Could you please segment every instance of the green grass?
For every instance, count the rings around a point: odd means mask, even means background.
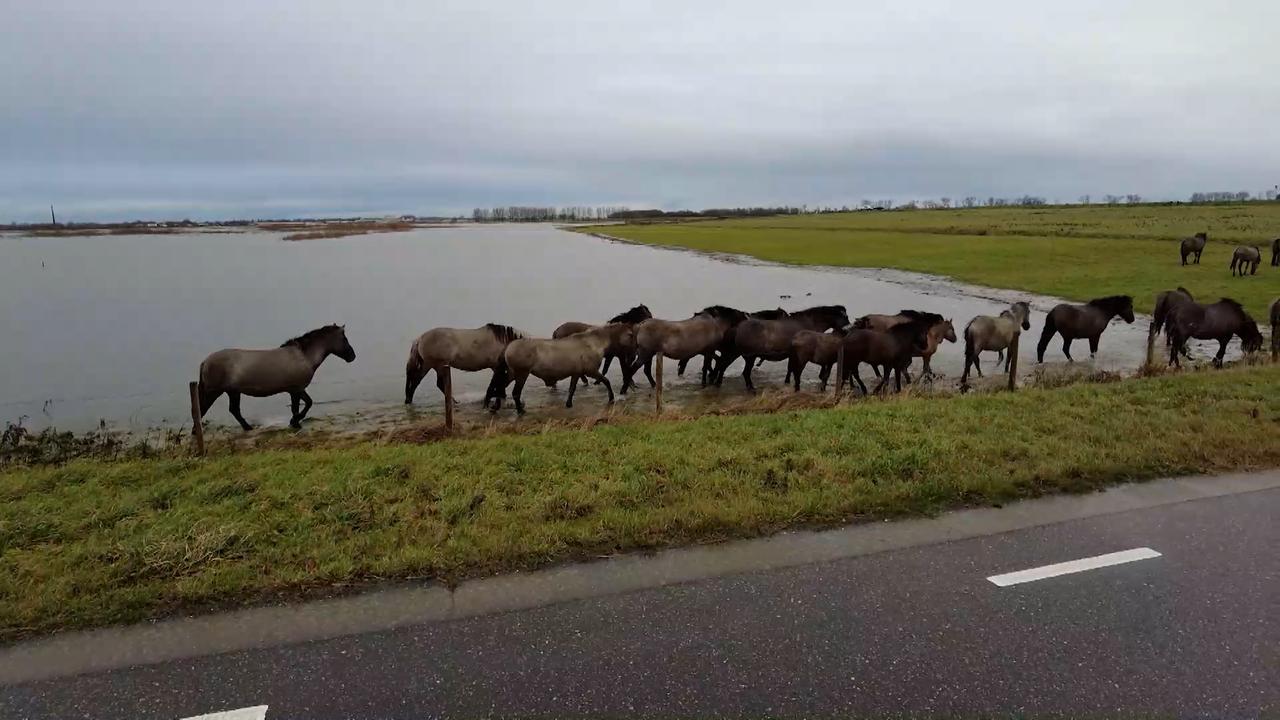
[[[845,407],[664,422],[642,420],[541,434],[452,440],[425,445],[364,443],[340,448],[227,453],[201,460],[172,458],[107,462],[90,460],[0,471],[0,639],[137,620],[175,611],[306,595],[384,579],[462,577],[530,567],[627,550],[766,533],[785,526],[932,513],[947,507],[997,503],[1058,491],[1084,491],[1129,479],[1280,465],[1280,365],[1013,393],[861,402]]]
[[[783,263],[893,268],[948,276],[965,282],[1059,296],[1081,301],[1112,294],[1132,294],[1139,311],[1150,312],[1156,293],[1182,284],[1200,298],[1232,297],[1242,302],[1257,319],[1265,320],[1270,302],[1280,294],[1280,271],[1269,267],[1269,241],[1280,234],[1280,202],[1201,206],[1086,206],[1043,208],[993,208],[892,212],[869,212],[642,225],[609,226],[588,229],[643,243],[688,248],[700,251],[738,253]],[[1244,243],[1264,247],[1264,265],[1257,276],[1233,279],[1228,266],[1234,246]],[[1198,231],[1208,231],[1210,240],[1199,266],[1180,267],[1179,239]]]

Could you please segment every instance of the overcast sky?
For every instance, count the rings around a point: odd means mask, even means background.
[[[1180,199],[1197,190],[1265,190],[1280,182],[1280,57],[1275,48],[1280,6],[1275,0],[1004,2],[709,1],[633,2],[374,1],[4,0],[0,23],[0,222],[41,220],[53,202],[64,220],[266,217],[359,213],[453,213],[496,204],[615,204],[672,209],[764,204],[854,204],[863,198],[917,198],[1031,194],[1066,201],[1091,192]]]

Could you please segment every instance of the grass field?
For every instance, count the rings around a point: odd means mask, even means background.
[[[961,397],[863,401],[837,408],[663,422],[635,419],[591,429],[446,441],[423,445],[362,443],[338,448],[225,453],[202,460],[172,458],[113,462],[93,461],[0,470],[0,639],[156,617],[183,610],[324,593],[385,579],[457,578],[638,549],[761,534],[787,526],[931,513],[949,507],[999,503],[1055,491],[1083,491],[1122,481],[1162,475],[1280,466],[1280,364],[1055,389]]]
[[[1280,202],[1198,206],[1086,206],[1039,208],[989,208],[845,213],[643,225],[607,226],[591,230],[639,242],[714,252],[738,253],[783,263],[895,268],[937,274],[985,286],[1019,289],[1078,300],[1114,294],[1133,294],[1138,310],[1149,313],[1155,293],[1182,284],[1200,298],[1232,297],[1242,302],[1258,320],[1265,318],[1270,301],[1280,295],[1280,270],[1269,267],[1271,239],[1280,236]],[[1236,280],[1229,272],[1230,255],[1237,244],[1258,245],[1264,249],[1264,263],[1257,276]],[[1199,266],[1180,267],[1179,240],[1198,231],[1208,231],[1210,239]]]

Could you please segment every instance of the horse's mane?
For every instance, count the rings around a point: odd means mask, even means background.
[[[846,307],[842,305],[822,305],[808,308],[791,313],[792,316],[803,316],[824,315],[843,314],[847,315]]]
[[[1087,305],[1097,307],[1107,310],[1117,310],[1124,307],[1132,306],[1133,300],[1131,296],[1125,295],[1116,295],[1090,300]]]
[[[1181,293],[1194,300],[1194,297],[1191,292],[1182,286],[1178,286],[1177,291]]]
[[[293,346],[301,349],[305,349],[317,341],[327,336],[336,331],[341,331],[341,327],[335,324],[331,324],[307,332],[302,335],[289,339],[280,346],[281,348]]]
[[[791,314],[781,308],[776,309],[769,309],[757,311],[750,313],[750,317],[758,319],[780,319],[788,317]]]
[[[922,319],[915,319],[900,323],[888,329],[889,334],[915,336],[928,333],[934,323],[928,320]]]
[[[523,338],[525,334],[511,326],[492,323],[487,323],[484,327],[488,329],[494,336],[498,340],[505,343],[508,343],[516,339]]]
[[[1218,304],[1227,306],[1232,309],[1242,317],[1245,318],[1249,318],[1248,314],[1239,302],[1230,298],[1221,298],[1218,302]]]
[[[706,314],[712,317],[727,319],[734,322],[740,322],[747,318],[747,314],[740,310],[721,305],[713,305],[703,309],[699,314]]]
[[[641,304],[615,316],[608,321],[610,323],[623,323],[634,324],[653,317],[651,312],[646,305]]]
[[[924,321],[932,325],[946,321],[942,315],[930,312],[907,309],[903,309],[899,311],[899,315],[908,318],[909,321]]]

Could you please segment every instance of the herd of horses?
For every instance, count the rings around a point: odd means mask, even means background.
[[[1233,251],[1230,267],[1233,276],[1242,277],[1246,275],[1255,275],[1262,261],[1263,253],[1258,245],[1240,245]],[[1203,252],[1208,242],[1207,232],[1199,232],[1193,236],[1184,238],[1180,244],[1181,262],[1183,266],[1189,265],[1189,258],[1194,257],[1193,264],[1199,264]],[[1276,238],[1271,241],[1271,267],[1280,267],[1280,238]]]
[[[754,392],[753,369],[765,362],[787,362],[787,380],[798,393],[803,373],[810,364],[817,365],[824,393],[833,368],[843,356],[846,382],[857,385],[863,394],[880,393],[892,378],[899,392],[914,358],[922,358],[922,377],[932,376],[930,360],[944,342],[958,342],[952,321],[934,313],[912,309],[886,315],[870,314],[851,320],[844,305],[822,305],[794,312],[778,309],[749,312],[721,305],[708,306],[681,320],[656,319],[645,305],[639,305],[602,323],[566,322],[548,338],[533,338],[509,325],[491,323],[475,329],[435,328],[423,333],[411,345],[405,372],[404,403],[411,404],[419,384],[434,370],[438,389],[448,398],[446,369],[471,372],[489,370],[494,373],[481,403],[497,413],[509,387],[517,412],[524,414],[523,392],[530,376],[552,386],[563,379],[571,381],[565,407],[571,407],[578,386],[593,380],[607,391],[609,404],[616,398],[607,371],[616,359],[621,371],[621,395],[636,387],[633,376],[641,370],[653,387],[652,360],[657,355],[677,360],[680,375],[693,359],[701,358],[701,386],[721,386],[728,368],[741,358],[744,386]],[[329,324],[267,350],[224,349],[209,355],[199,367],[198,398],[201,418],[222,394],[228,395],[230,412],[245,431],[252,428],[240,412],[240,395],[261,397],[288,392],[292,401],[291,427],[298,428],[313,403],[305,391],[319,366],[331,353],[351,363],[356,357],[342,326]],[[1260,349],[1264,341],[1256,323],[1235,300],[1225,299],[1209,304],[1198,304],[1185,287],[1157,295],[1149,336],[1165,333],[1170,350],[1170,364],[1180,366],[1190,339],[1217,340],[1221,344],[1213,364],[1220,367],[1229,341],[1238,336],[1245,353]],[[1047,313],[1035,354],[1041,363],[1054,336],[1062,337],[1062,352],[1070,362],[1072,341],[1088,340],[1091,358],[1097,354],[1101,335],[1116,316],[1129,324],[1135,320],[1132,297],[1118,294],[1079,304],[1060,303]],[[981,354],[994,351],[1008,373],[1011,358],[1004,357],[1023,331],[1031,330],[1031,308],[1027,302],[1015,302],[997,316],[977,315],[963,329],[965,363],[960,386],[966,389],[971,368],[982,377]],[[1280,301],[1270,305],[1273,349],[1280,352]],[[865,363],[881,381],[870,392],[859,373]]]

